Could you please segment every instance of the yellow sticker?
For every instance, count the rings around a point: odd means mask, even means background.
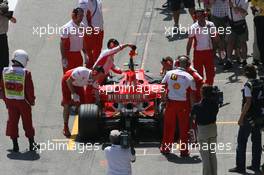
[[[175,90],[176,89],[177,90],[181,88],[181,85],[179,83],[175,83],[173,86]]]

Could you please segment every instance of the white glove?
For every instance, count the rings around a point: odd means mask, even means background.
[[[62,66],[65,68],[67,68],[68,64],[68,62],[66,58],[62,58]]]
[[[76,102],[80,102],[80,96],[78,94],[74,93],[73,92],[72,97],[73,101]]]

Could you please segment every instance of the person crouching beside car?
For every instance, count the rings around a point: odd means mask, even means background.
[[[66,72],[63,77],[62,80],[62,96],[63,98],[61,104],[63,107],[64,128],[63,131],[64,136],[69,137],[71,136],[68,125],[69,115],[70,105],[75,105],[79,106],[79,105],[84,103],[85,99],[84,86],[91,84],[92,84],[99,79],[104,75],[104,71],[103,67],[96,67],[92,70],[89,69],[84,67],[77,67]]]
[[[192,118],[195,119],[198,126],[198,141],[201,146],[200,153],[202,158],[203,166],[203,175],[217,175],[217,167],[216,148],[212,146],[216,145],[217,139],[217,132],[216,119],[219,108],[218,107],[218,103],[214,96],[216,96],[214,92],[213,86],[208,85],[204,84],[201,89],[201,92],[202,100],[198,103],[193,106],[191,114]],[[203,150],[203,145],[207,145],[208,150]]]

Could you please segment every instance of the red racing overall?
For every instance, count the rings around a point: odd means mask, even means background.
[[[25,131],[25,136],[28,138],[34,138],[35,132],[32,122],[32,112],[31,106],[35,104],[35,100],[34,89],[33,83],[30,71],[20,67],[14,66],[11,67],[4,68],[3,73],[3,79],[4,99],[6,106],[8,110],[8,118],[6,131],[6,135],[11,137],[11,139],[16,139],[19,137],[18,132],[18,124],[21,115],[23,127]]]
[[[170,152],[172,147],[173,146],[177,146],[173,144],[176,125],[176,119],[179,123],[181,145],[180,149],[182,157],[189,154],[188,147],[188,142],[189,120],[190,106],[186,96],[187,90],[189,87],[194,91],[196,90],[194,81],[192,76],[187,72],[180,69],[175,69],[177,70],[172,70],[166,73],[165,77],[162,81],[162,83],[167,85],[168,95],[168,100],[166,104],[165,110],[164,123],[163,136],[162,145],[160,149],[162,153]]]

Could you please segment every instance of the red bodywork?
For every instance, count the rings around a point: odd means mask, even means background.
[[[145,73],[143,69],[137,70],[128,70],[123,73],[123,77],[120,79],[119,83],[108,85],[103,85],[99,87],[99,91],[100,101],[103,107],[102,111],[107,118],[113,118],[119,114],[121,109],[117,108],[118,104],[125,105],[129,103],[133,104],[133,108],[136,108],[139,113],[141,117],[155,117],[155,100],[159,99],[163,99],[165,93],[165,89],[163,85],[159,84],[150,84]],[[144,107],[138,107],[142,105]]]

